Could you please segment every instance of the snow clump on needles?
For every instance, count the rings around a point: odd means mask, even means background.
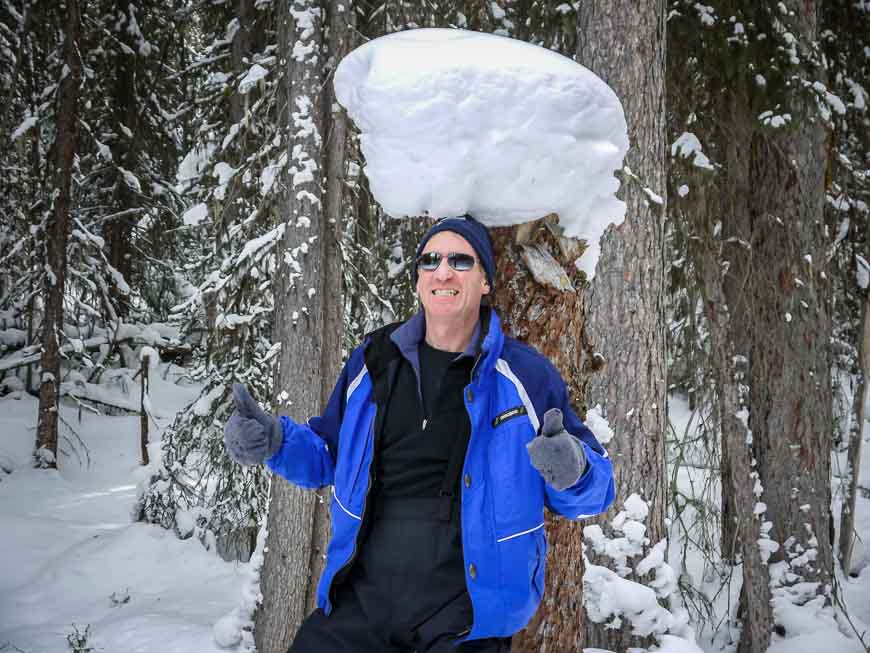
[[[558,53],[514,39],[456,29],[417,29],[384,36],[366,43],[346,56],[337,67],[334,82],[337,97],[361,131],[360,141],[372,194],[390,216],[446,217],[468,213],[490,226],[511,226],[557,213],[566,236],[585,239],[590,246],[576,264],[591,277],[599,254],[599,239],[608,225],[624,220],[625,204],[614,196],[620,185],[613,172],[620,169],[629,144],[623,108],[613,90],[589,70]]]

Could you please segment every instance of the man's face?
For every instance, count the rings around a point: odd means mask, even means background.
[[[442,319],[476,321],[479,311],[481,297],[491,291],[485,273],[471,244],[460,235],[450,231],[443,231],[434,235],[426,244],[422,253],[437,252],[443,255],[437,270],[429,271],[419,268],[416,290],[424,309],[427,321]],[[469,271],[456,271],[448,264],[447,255],[452,252],[468,254],[475,258],[475,264]]]

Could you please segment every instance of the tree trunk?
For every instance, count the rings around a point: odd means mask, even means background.
[[[323,313],[323,331],[321,408],[326,406],[332,389],[330,382],[338,377],[343,360],[342,352],[344,311],[340,242],[342,237],[345,158],[347,139],[347,118],[345,112],[332,110],[336,105],[333,86],[328,82],[324,91],[326,96],[321,109],[326,112],[323,119],[327,135],[324,156],[326,182],[324,195],[323,256],[322,274],[324,300]],[[327,547],[330,535],[329,505],[331,494],[327,487],[318,491],[313,520],[310,571],[306,613],[315,610],[317,585],[325,565]],[[329,29],[327,48],[332,66],[329,74],[351,48],[351,31],[356,15],[343,4],[344,10],[337,10],[341,2],[332,1],[327,8]]]
[[[115,58],[115,76],[112,103],[115,138],[111,147],[115,175],[111,209],[111,213],[119,213],[136,206],[134,191],[127,182],[121,168],[133,172],[137,167],[139,130],[139,116],[135,93],[137,57],[120,48]],[[132,229],[135,216],[125,214],[106,223],[103,230],[107,248],[109,264],[122,275],[127,282],[131,283],[132,257]],[[130,19],[130,3],[126,0],[117,0],[114,10],[117,15],[126,17],[117,32],[119,41],[133,52],[137,50],[136,42],[127,29]],[[110,287],[110,295],[119,318],[125,318],[129,313],[130,298],[114,282]],[[132,134],[129,138],[121,125],[129,129]]]
[[[250,55],[263,47],[264,30],[262,24],[257,24],[258,11],[255,0],[237,0],[237,9],[236,14],[239,21],[238,29],[233,38],[231,54],[233,72],[240,73],[250,67]],[[235,89],[230,99],[230,116],[233,123],[239,123],[244,116],[246,96]]]
[[[62,77],[59,87],[59,99],[56,117],[56,137],[52,152],[53,157],[52,184],[53,189],[51,215],[47,220],[44,236],[46,242],[45,313],[43,322],[40,391],[36,446],[36,464],[41,466],[56,468],[58,436],[58,394],[60,379],[59,334],[63,326],[63,306],[66,270],[66,250],[69,233],[72,173],[78,133],[78,106],[81,78],[81,19],[78,0],[69,0],[58,8],[65,24],[64,43],[64,67],[69,70]]]
[[[334,291],[335,284],[328,282],[324,273],[333,253],[334,229],[324,208],[322,138],[326,116],[321,101],[323,41],[323,10],[315,1],[293,0],[279,18],[281,53],[287,57],[283,90],[287,104],[289,173],[288,213],[275,284],[275,338],[282,346],[275,382],[275,403],[277,410],[302,423],[320,412],[334,381],[335,352],[326,350],[334,346],[336,330],[340,335],[340,325],[328,321],[339,313],[327,309],[327,291]],[[320,557],[325,533],[325,506],[316,493],[302,490],[275,476],[272,481],[268,523],[267,551],[261,577],[263,603],[256,617],[255,640],[260,653],[285,653],[313,601],[311,595],[317,579],[312,572],[312,560]],[[310,16],[310,22],[296,19]]]
[[[849,433],[847,472],[847,487],[841,513],[841,520],[839,544],[839,558],[844,573],[850,575],[852,555],[856,535],[855,528],[855,514],[863,436],[863,428],[866,417],[865,409],[870,388],[867,379],[870,374],[870,320],[868,320],[868,309],[870,309],[870,299],[865,295],[860,323],[858,346],[858,359],[859,369],[852,410],[853,421]]]
[[[745,109],[749,106],[748,91],[742,78],[733,79],[728,94],[718,104],[717,120],[726,125],[717,136],[722,141],[725,167],[717,191],[710,194],[713,205],[708,212],[718,223],[706,225],[707,237],[716,238],[711,234],[721,225],[721,239],[723,250],[713,257],[702,255],[698,263],[709,277],[709,283],[718,283],[721,287],[709,291],[708,298],[716,297],[718,314],[712,319],[725,318],[720,313],[727,310],[727,319],[722,319],[723,337],[728,337],[728,342],[720,341],[718,347],[725,347],[734,355],[751,362],[753,355],[753,338],[746,326],[752,322],[754,308],[751,298],[745,291],[747,280],[754,270],[750,242],[753,225],[750,205],[754,187],[749,165],[754,119]],[[743,467],[742,463],[732,463],[732,455],[743,457],[743,452],[732,452],[733,447],[745,448],[746,425],[734,420],[731,411],[720,414],[722,434],[721,438],[720,463],[722,494],[721,534],[720,541],[722,560],[737,563],[739,550],[738,535],[746,526],[738,523],[745,518],[746,508],[729,489],[742,490],[746,481],[745,468],[735,478],[734,464]],[[723,394],[737,396],[737,383],[731,373],[734,363],[726,358],[716,363],[725,365],[724,371],[716,367],[719,374],[717,387]],[[726,274],[720,275],[722,262],[727,262]],[[727,400],[720,397],[718,406],[730,405]],[[740,397],[741,406],[750,400],[746,397]]]
[[[141,464],[146,467],[149,463],[148,444],[149,440],[148,435],[148,420],[149,416],[147,406],[147,401],[150,401],[149,390],[149,382],[150,356],[146,354],[142,356],[140,372],[141,374],[141,382],[140,402],[141,406],[140,419],[140,446]]]
[[[839,309],[833,316],[834,323],[842,322],[846,313],[853,315],[856,309],[862,314],[854,335],[858,354],[855,391],[851,413],[853,420],[849,432],[847,470],[841,518],[839,545],[839,558],[844,574],[851,575],[852,552],[855,541],[855,506],[864,429],[867,418],[866,406],[870,396],[870,314],[870,288],[861,287],[859,271],[864,265],[859,263],[857,256],[870,261],[870,242],[867,231],[868,222],[860,213],[856,202],[845,215],[828,204],[825,211],[836,219],[828,218],[828,223],[849,221],[849,233],[837,248],[852,252],[848,262],[840,268],[840,287],[845,291],[838,299]],[[861,56],[870,26],[870,14],[849,0],[834,0],[821,6],[820,33],[834,33],[837,40],[828,40],[829,76],[836,83],[829,86],[831,92],[841,94],[843,79],[850,85],[855,78],[867,79],[866,58]],[[828,193],[847,190],[850,196],[868,198],[870,190],[858,180],[866,165],[851,166],[848,161],[862,161],[870,148],[870,130],[866,127],[866,110],[847,110],[844,125],[842,116],[836,121],[832,147],[828,153],[831,166],[827,180]]]
[[[31,283],[30,294],[27,305],[27,333],[26,346],[31,346],[34,342],[34,328],[35,312],[34,308],[35,298],[35,294],[33,291],[33,281],[31,277]],[[33,390],[33,366],[29,363],[26,368],[25,385],[26,391],[30,394]],[[31,249],[31,256],[34,254]]]
[[[589,337],[596,352],[604,355],[604,373],[592,377],[587,395],[590,407],[600,403],[615,435],[609,446],[619,498],[611,510],[595,521],[612,537],[610,521],[621,508],[621,501],[636,493],[648,503],[650,511],[646,522],[648,545],[654,545],[668,536],[664,523],[667,498],[665,459],[665,437],[667,424],[664,247],[665,141],[665,2],[650,0],[640,3],[627,1],[583,4],[578,8],[578,62],[590,68],[615,90],[625,109],[631,146],[625,162],[638,179],[625,176],[621,195],[628,205],[624,224],[608,230],[602,242],[602,253],[588,299]],[[586,620],[584,646],[623,651],[646,643],[631,635],[631,624],[624,620],[622,628],[614,629]],[[586,549],[590,562],[616,570],[613,561]],[[555,561],[554,575],[578,559]],[[655,199],[646,189],[662,198]],[[584,629],[581,621],[574,627]]]
[[[746,290],[754,304],[753,346],[750,389],[750,419],[764,501],[773,524],[771,536],[783,545],[778,557],[788,560],[787,554],[816,550],[804,566],[799,557],[791,562],[792,571],[803,576],[803,581],[820,583],[820,593],[831,582],[833,573],[830,507],[830,460],[833,424],[829,351],[831,334],[829,283],[825,275],[827,238],[823,219],[825,162],[825,135],[820,121],[801,120],[794,129],[768,130],[755,134],[751,172],[755,190],[752,197],[754,270]],[[802,18],[803,39],[815,39],[814,3],[794,2],[792,8]]]
[[[762,651],[769,645],[772,623],[767,555],[762,553],[759,541],[768,537],[762,526],[765,518],[755,513],[758,474],[752,435],[749,426],[749,404],[748,385],[754,344],[749,326],[754,312],[754,304],[745,289],[753,272],[751,201],[753,186],[749,163],[754,122],[745,110],[749,102],[745,85],[738,77],[729,86],[729,93],[718,102],[714,111],[715,118],[708,133],[700,132],[706,143],[721,143],[722,169],[712,173],[690,165],[682,172],[691,183],[696,200],[691,212],[694,222],[689,231],[695,236],[689,250],[702,294],[704,311],[709,329],[709,366],[721,434],[720,463],[722,495],[721,532],[720,543],[722,560],[734,562],[742,560],[743,590],[741,597],[742,633],[739,645],[741,652]]]
[[[698,271],[709,329],[711,365],[717,390],[718,410],[721,419],[722,449],[728,451],[729,474],[722,477],[722,495],[728,497],[733,508],[733,521],[728,521],[734,556],[738,550],[742,553],[743,591],[742,597],[743,623],[739,652],[748,653],[766,650],[769,644],[772,622],[768,568],[759,544],[762,534],[760,516],[753,511],[757,498],[755,492],[758,476],[755,466],[752,432],[748,429],[746,406],[748,399],[745,385],[748,375],[748,357],[737,353],[734,332],[743,325],[734,324],[723,280],[722,253],[713,237],[702,241],[706,247],[698,256]]]
[[[497,265],[494,293],[491,301],[502,319],[505,332],[535,347],[555,365],[567,383],[572,402],[580,415],[584,414],[584,393],[592,357],[584,346],[585,316],[583,301],[583,279],[573,263],[581,251],[578,242],[556,238],[544,220],[520,227],[492,229]],[[582,557],[579,523],[547,515],[546,521],[550,549],[545,593],[542,605],[526,629],[515,636],[512,649],[515,653],[530,651],[582,651],[582,633],[577,629],[581,613]],[[555,273],[549,278],[567,277],[573,288],[560,290],[534,279],[526,262],[530,255],[547,262]]]
[[[738,653],[761,651],[768,646],[774,618],[770,598],[782,582],[817,582],[820,595],[827,592],[833,577],[830,506],[830,461],[832,421],[829,346],[831,336],[830,289],[825,273],[827,241],[824,222],[825,135],[815,106],[797,91],[780,89],[778,101],[787,102],[794,119],[779,128],[760,124],[758,108],[775,101],[758,90],[756,81],[741,68],[725,75],[728,91],[716,111],[716,138],[721,144],[725,167],[719,183],[722,251],[718,257],[700,254],[707,262],[705,289],[722,429],[723,457],[723,558],[732,557],[730,530],[735,523],[743,565],[742,632]],[[799,43],[810,44],[817,35],[815,2],[787,2],[791,30]],[[772,33],[770,7],[742,5],[740,17],[761,32]],[[794,581],[773,580],[765,565],[786,560]],[[761,46],[749,54],[766,63],[770,53]]]

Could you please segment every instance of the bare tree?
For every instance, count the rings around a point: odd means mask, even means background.
[[[676,130],[689,130],[676,143],[694,141],[680,156],[688,161],[682,172],[688,199],[678,213],[690,216],[688,255],[701,287],[704,315],[709,332],[710,379],[721,429],[723,506],[722,558],[742,561],[743,585],[738,617],[743,622],[738,652],[765,650],[770,642],[773,620],[771,596],[788,597],[782,585],[800,581],[826,595],[833,577],[830,507],[831,391],[829,349],[831,331],[829,278],[826,273],[828,241],[824,219],[826,152],[825,116],[814,90],[825,78],[816,48],[818,4],[793,0],[775,7],[730,2],[719,10],[733,22],[717,21],[713,30],[698,30],[697,12],[681,12],[672,25],[688,65],[673,71],[674,105],[681,121]],[[706,77],[705,89],[695,90],[691,82]],[[769,572],[768,561],[781,567],[775,576]],[[735,39],[734,23],[747,30]],[[745,65],[729,65],[738,55]],[[777,114],[780,106],[789,106],[787,114]],[[678,97],[687,88],[689,98]]]
[[[732,120],[743,128],[735,134],[747,156],[727,160],[730,170],[744,165],[751,231],[738,235],[747,242],[752,261],[742,286],[743,300],[749,303],[750,322],[739,326],[752,336],[748,375],[748,423],[755,462],[753,496],[734,496],[742,520],[761,516],[761,536],[775,541],[761,554],[788,564],[791,580],[777,581],[817,583],[817,592],[826,594],[833,578],[830,466],[832,407],[829,349],[831,333],[829,280],[825,272],[827,243],[824,221],[826,136],[814,96],[776,86],[780,81],[770,75],[771,92],[787,95],[794,119],[783,125],[761,121],[748,82],[733,86]],[[776,34],[789,30],[800,46],[790,61],[801,64],[797,74],[819,75],[813,60],[813,44],[818,34],[816,2],[787,2],[789,25],[781,23],[782,14],[760,7],[747,17],[761,30]],[[764,593],[752,583],[768,583],[765,573],[744,579],[743,607],[770,611],[770,603],[754,606],[751,592]],[[746,629],[740,645],[741,651],[754,651],[766,641],[762,632],[747,637]],[[748,481],[737,477],[730,485],[736,490]],[[757,546],[757,536],[742,547]]]
[[[113,12],[118,18],[117,37],[121,44],[115,55],[112,106],[115,132],[111,147],[112,159],[116,164],[114,172],[114,186],[112,194],[113,208],[120,216],[106,222],[102,228],[108,250],[108,262],[127,280],[131,280],[132,260],[132,231],[136,214],[125,213],[137,204],[133,189],[124,172],[135,170],[140,142],[139,113],[141,108],[137,102],[135,87],[138,75],[138,58],[135,54],[137,45],[128,26],[135,18],[132,12],[134,7],[124,0],[117,0]],[[119,291],[118,285],[111,285],[110,291],[120,318],[129,315],[129,296]]]
[[[55,142],[49,157],[53,165],[49,171],[52,191],[50,213],[46,218],[44,229],[46,271],[44,285],[44,301],[45,307],[42,336],[41,376],[36,447],[36,461],[39,466],[56,467],[59,411],[58,401],[60,377],[59,334],[63,328],[64,292],[67,262],[66,251],[70,228],[71,187],[78,134],[78,113],[82,69],[81,60],[81,18],[78,0],[68,0],[57,7],[64,24],[64,68],[59,82]]]
[[[584,300],[584,278],[573,263],[583,250],[578,241],[560,238],[552,217],[518,227],[492,229],[497,265],[493,302],[506,332],[535,347],[555,365],[566,381],[573,406],[583,415],[585,388],[594,360],[583,339],[587,327]],[[541,607],[525,630],[515,636],[512,650],[516,652],[582,650],[583,639],[578,620],[581,614],[582,555],[579,523],[554,517],[547,512],[546,525],[549,547],[545,595]],[[552,279],[563,279],[557,287],[551,284]],[[531,270],[548,272],[536,277]]]
[[[332,91],[324,92],[324,71],[331,70],[348,46],[350,13],[347,6],[337,1],[322,3],[295,0],[280,19],[282,52],[289,53],[286,71],[287,112],[290,135],[288,149],[291,165],[288,189],[288,210],[275,303],[276,339],[282,346],[275,384],[277,410],[301,422],[322,411],[340,369],[342,333],[341,266],[337,241],[341,215],[346,129],[343,116],[332,113]],[[258,650],[267,653],[284,653],[307,613],[313,609],[329,531],[328,502],[326,493],[307,492],[273,477],[268,522],[267,552],[261,579],[264,602],[257,616],[255,632]],[[325,23],[330,25],[328,40],[324,41]]]
[[[594,71],[617,92],[625,110],[631,146],[626,161],[621,194],[627,205],[626,220],[618,227],[609,229],[602,241],[602,253],[587,301],[587,335],[591,346],[606,362],[602,373],[591,376],[585,397],[591,406],[600,404],[616,435],[609,446],[618,494],[623,499],[637,493],[649,506],[646,537],[651,546],[667,537],[664,520],[667,498],[665,460],[665,439],[667,416],[664,296],[665,126],[665,2],[654,0],[644,2],[618,2],[583,4],[578,8],[577,61]],[[609,628],[586,619],[578,619],[576,628],[563,621],[562,628],[577,629],[578,644],[620,651],[642,643],[631,635],[631,624],[624,620],[622,628]],[[551,574],[555,583],[582,559],[554,558]],[[622,504],[618,500],[607,514],[595,520],[609,537],[612,532],[609,522]],[[613,568],[614,562],[588,548],[586,553],[592,563]]]
[[[717,407],[721,422],[722,451],[727,453],[727,473],[723,470],[722,478],[723,494],[733,508],[723,526],[723,552],[733,556],[739,551],[741,555],[744,584],[743,603],[743,631],[740,642],[740,651],[765,650],[769,644],[772,621],[770,602],[769,574],[764,553],[758,543],[762,536],[761,523],[752,508],[757,498],[754,492],[758,475],[754,467],[755,463],[748,421],[746,383],[748,379],[748,359],[745,349],[737,349],[745,343],[744,326],[735,318],[740,309],[731,309],[727,289],[734,286],[733,280],[724,284],[721,261],[729,259],[726,251],[731,249],[727,241],[712,237],[713,225],[708,225],[707,238],[699,240],[697,271],[704,301],[704,309],[710,332],[710,364],[716,389]],[[726,457],[723,452],[723,466]]]
[[[851,570],[851,560],[856,536],[855,529],[855,514],[863,436],[863,428],[866,418],[865,408],[870,388],[867,377],[870,372],[870,319],[868,319],[868,308],[870,308],[870,299],[865,295],[860,322],[858,348],[858,380],[856,384],[852,410],[853,419],[849,432],[847,474],[847,489],[842,508],[839,544],[839,557],[844,573],[849,574]]]

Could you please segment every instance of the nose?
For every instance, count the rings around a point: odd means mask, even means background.
[[[435,278],[440,281],[447,280],[453,276],[453,271],[448,262],[445,256],[439,263],[439,265],[434,272]]]

